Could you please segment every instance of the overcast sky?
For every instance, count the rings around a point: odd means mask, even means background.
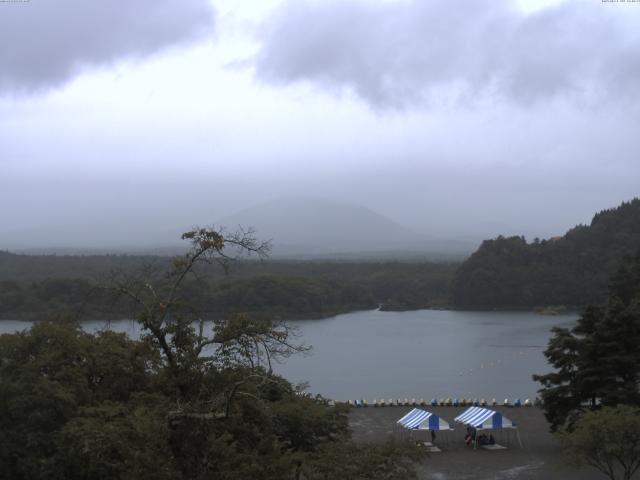
[[[589,222],[594,212],[640,195],[640,2],[500,0],[212,0],[35,0],[0,3],[0,239],[10,243],[70,245],[126,244],[129,238],[160,234],[185,225],[212,222],[241,209],[279,197],[307,195],[366,206],[414,230],[445,236],[515,234],[545,237],[561,234],[576,223]]]

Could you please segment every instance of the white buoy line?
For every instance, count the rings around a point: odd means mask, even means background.
[[[449,406],[453,407],[476,406],[528,407],[541,405],[541,401],[537,398],[532,401],[528,398],[523,401],[519,398],[512,399],[506,398],[500,403],[494,398],[488,401],[484,399],[458,398],[442,398],[438,399],[434,398],[427,402],[422,398],[418,400],[405,398],[389,399],[375,399],[369,403],[366,399],[348,400],[346,402],[349,406],[358,408],[369,407],[386,407],[409,406]]]

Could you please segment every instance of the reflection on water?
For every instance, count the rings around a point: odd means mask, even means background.
[[[576,314],[547,316],[526,312],[482,312],[421,310],[405,312],[390,312],[370,311],[350,313],[322,320],[310,320],[291,322],[299,327],[302,342],[314,346],[311,355],[294,357],[274,368],[294,383],[308,381],[312,392],[338,399],[410,398],[455,397],[499,398],[534,398],[539,385],[531,380],[532,373],[544,373],[550,370],[543,355],[553,325],[570,326],[577,318]],[[123,320],[115,322],[93,321],[82,323],[87,332],[108,328],[137,337],[141,334],[136,322]],[[25,322],[0,321],[0,333],[19,331],[31,325]]]

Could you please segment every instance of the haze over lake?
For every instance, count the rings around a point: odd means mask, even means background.
[[[546,316],[529,312],[492,312],[422,310],[402,312],[385,312],[373,310],[345,314],[321,320],[307,320],[290,322],[299,328],[300,340],[314,347],[310,355],[293,357],[274,368],[292,382],[309,382],[311,392],[340,400],[409,397],[430,399],[434,397],[497,398],[500,402],[505,398],[534,398],[539,387],[531,378],[531,374],[551,371],[542,353],[549,339],[551,326],[570,326],[577,318],[577,314]],[[140,332],[138,323],[123,320],[110,323],[112,328],[136,337]],[[2,321],[0,325],[0,333],[8,333],[28,327],[26,322]],[[82,323],[88,331],[95,331],[106,327],[105,321],[91,321]]]

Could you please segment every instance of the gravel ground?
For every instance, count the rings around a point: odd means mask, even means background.
[[[513,479],[574,480],[601,480],[607,477],[591,468],[579,470],[566,465],[556,442],[550,433],[548,424],[539,408],[535,407],[521,407],[517,408],[499,407],[494,408],[518,425],[523,448],[520,448],[517,438],[513,432],[509,436],[499,432],[494,433],[497,443],[507,446],[504,450],[488,451],[480,448],[476,450],[464,444],[465,427],[461,425],[453,424],[453,419],[467,407],[429,407],[421,407],[436,414],[458,428],[449,434],[439,433],[435,443],[442,451],[431,454],[419,468],[419,478],[427,480],[502,480]],[[350,423],[353,433],[353,438],[358,441],[382,441],[393,435],[400,438],[395,427],[397,421],[413,407],[368,407],[366,408],[354,408],[350,413]],[[428,432],[421,433],[422,439],[427,440]]]

